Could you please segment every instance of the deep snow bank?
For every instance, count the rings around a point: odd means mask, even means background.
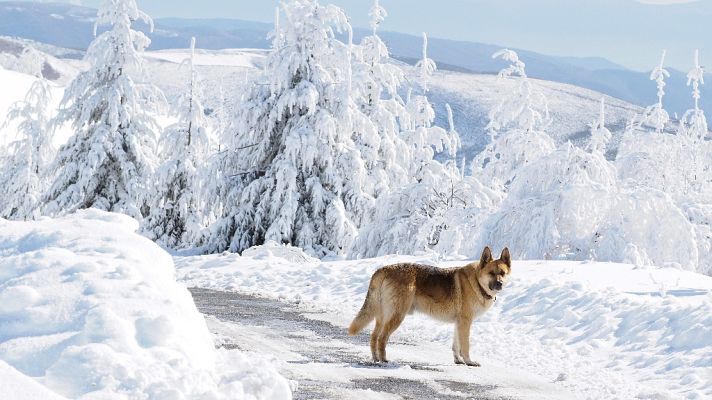
[[[671,268],[639,268],[624,264],[559,261],[514,261],[512,282],[500,296],[491,310],[473,324],[472,355],[484,364],[502,363],[543,377],[575,393],[580,399],[712,399],[712,277]],[[345,329],[362,304],[371,274],[380,266],[407,261],[449,266],[464,265],[467,261],[442,263],[424,256],[389,256],[362,260],[325,262],[317,261],[296,263],[280,257],[278,252],[252,250],[260,257],[243,257],[233,254],[176,258],[179,278],[191,285],[214,289],[233,290],[299,302],[305,311],[327,311],[325,318]],[[453,327],[416,314],[407,318],[392,340],[414,344],[440,342],[444,352],[448,352],[452,338]]]
[[[54,393],[35,380],[21,373],[5,362],[0,360],[0,381],[2,384],[2,395],[4,400],[67,400],[67,399]]]
[[[68,398],[213,398],[291,398],[288,383],[265,361],[251,360],[240,353],[215,350],[213,340],[188,291],[175,281],[175,271],[171,257],[152,242],[134,233],[138,227],[136,221],[124,216],[89,209],[59,220],[45,219],[39,222],[11,222],[0,220],[0,358],[23,374],[35,378],[50,390]]]

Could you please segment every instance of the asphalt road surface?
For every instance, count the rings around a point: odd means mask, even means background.
[[[191,292],[199,310],[206,316],[210,328],[217,338],[217,346],[270,356],[280,361],[280,372],[287,378],[296,382],[294,394],[295,399],[456,399],[534,399],[571,398],[556,385],[527,374],[520,374],[510,369],[495,369],[483,362],[483,367],[476,368],[452,365],[450,348],[440,344],[427,343],[421,344],[389,343],[389,353],[394,362],[384,365],[372,364],[367,336],[370,328],[360,335],[350,338],[346,333],[346,329],[318,319],[313,313],[305,314],[298,305],[237,293],[193,288]]]

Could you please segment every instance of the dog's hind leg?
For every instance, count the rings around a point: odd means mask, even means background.
[[[376,322],[370,338],[370,345],[373,361],[374,363],[378,363],[380,360],[378,354],[378,338],[381,332],[383,325],[381,318],[376,318]]]
[[[391,318],[384,324],[380,334],[378,338],[378,353],[380,361],[386,363],[388,362],[386,355],[386,346],[390,336],[400,325],[403,321],[406,315],[406,312],[402,312],[391,316]]]
[[[457,364],[465,364],[463,357],[462,357],[460,345],[457,325],[456,325],[454,330],[452,350],[453,350],[454,363]]]
[[[470,352],[469,339],[472,319],[463,317],[458,319],[457,324],[457,335],[459,340],[460,346],[460,353],[466,365],[475,367],[479,367],[480,364],[470,359]]]

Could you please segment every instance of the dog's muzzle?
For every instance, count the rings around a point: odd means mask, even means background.
[[[498,291],[502,290],[503,286],[504,285],[500,282],[494,282],[492,285],[491,289],[497,291]]]

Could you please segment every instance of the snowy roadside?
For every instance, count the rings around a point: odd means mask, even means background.
[[[215,349],[213,338],[187,289],[175,281],[175,270],[170,256],[155,244],[135,233],[139,223],[129,217],[88,209],[60,219],[43,219],[37,222],[11,222],[0,219],[0,385],[3,399],[52,398],[51,393],[73,399],[91,398],[252,399],[290,399],[291,395],[288,382],[278,374],[270,362],[258,356]]]
[[[492,310],[474,323],[472,336],[473,358],[486,363],[498,363],[534,374],[575,393],[577,398],[598,399],[666,399],[682,398],[699,399],[712,397],[712,286],[712,277],[671,269],[636,269],[630,265],[602,263],[519,261],[514,264],[512,283],[502,294]],[[371,273],[378,267],[398,261],[436,262],[428,257],[391,256],[365,260],[322,262],[309,258],[296,249],[263,246],[242,256],[231,254],[175,258],[179,278],[189,286],[234,291],[298,303],[303,313],[318,312],[314,317],[345,328],[361,305]],[[418,315],[409,316],[392,339],[400,343],[417,344],[436,341],[448,355],[453,328]],[[455,266],[464,262],[445,262],[438,265]]]

